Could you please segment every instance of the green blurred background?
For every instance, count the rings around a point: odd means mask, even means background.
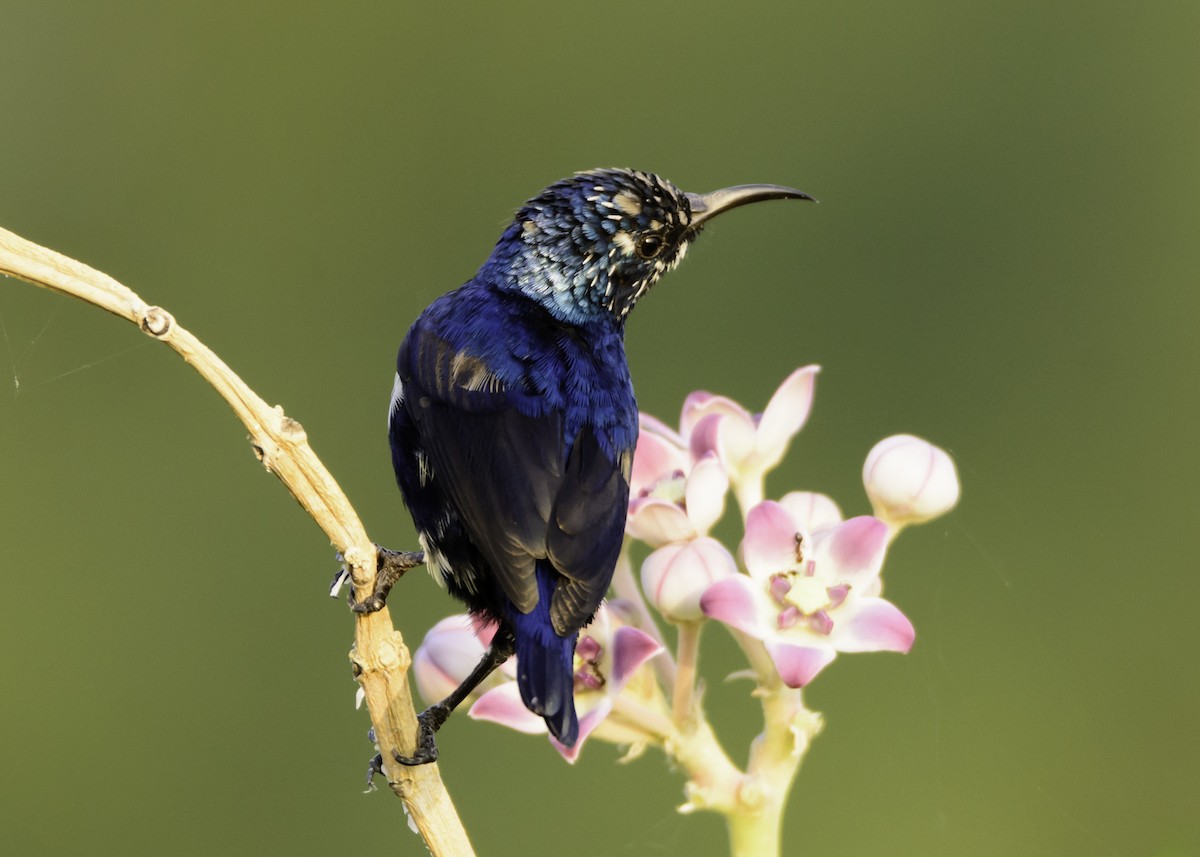
[[[1175,855],[1200,853],[1198,682],[1197,370],[1200,251],[1200,3],[1184,2],[693,4],[134,3],[4,1],[0,6],[0,225],[104,270],[168,309],[303,426],[382,544],[411,546],[414,537],[393,484],[383,432],[395,345],[425,303],[473,274],[516,205],[573,170],[619,164],[657,171],[690,191],[759,180],[795,185],[819,197],[821,205],[763,204],[723,218],[632,317],[627,344],[642,408],[672,421],[687,391],[708,387],[759,407],[794,366],[822,364],[814,416],[769,487],[822,489],[862,514],[861,462],[874,441],[902,430],[928,436],[955,454],[965,489],[958,511],[898,541],[887,567],[888,593],[913,618],[919,637],[911,655],[845,656],[813,685],[807,699],[828,718],[789,804],[786,853],[838,855]],[[0,852],[7,854],[424,854],[389,793],[360,794],[370,747],[347,661],[352,621],[324,589],[336,563],[324,537],[252,458],[242,426],[177,356],[100,311],[11,280],[0,283],[0,537],[9,585],[0,606]],[[481,855],[723,854],[720,819],[677,816],[681,783],[656,752],[622,767],[612,746],[594,744],[571,769],[542,741],[457,717],[442,734],[443,772]],[[719,681],[737,663],[717,627],[705,639],[710,708],[740,761],[757,716],[743,685]],[[424,574],[404,582],[393,612],[411,644],[454,605]]]

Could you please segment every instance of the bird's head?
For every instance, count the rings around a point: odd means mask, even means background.
[[[688,247],[708,220],[720,213],[750,202],[782,198],[812,199],[801,191],[777,185],[744,185],[702,194],[686,193],[656,175],[628,169],[603,169],[580,173],[551,185],[523,206],[501,240],[491,261],[505,267],[500,273],[505,283],[539,302],[563,322],[582,324],[606,316],[621,321],[654,283],[682,260]]]

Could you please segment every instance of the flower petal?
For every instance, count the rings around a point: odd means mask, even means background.
[[[540,734],[548,731],[543,719],[526,708],[520,696],[519,688],[515,682],[507,682],[483,694],[471,707],[468,714],[472,719],[489,721],[497,723],[527,734]]]
[[[698,534],[687,514],[679,505],[663,499],[652,497],[645,497],[631,502],[626,528],[628,535],[656,547],[693,538]]]
[[[697,391],[690,394],[684,401],[680,422],[680,432],[684,439],[689,439],[697,424],[704,418],[711,415],[729,415],[752,425],[753,418],[750,412],[737,402],[727,397],[717,395],[704,391]]]
[[[681,411],[680,420],[680,434],[685,440],[689,438],[698,420],[705,415],[704,406],[709,399],[715,398],[715,394],[705,391],[694,391],[685,398]]]
[[[687,479],[685,491],[685,501],[687,514],[698,533],[705,534],[720,518],[724,512],[726,495],[729,488],[729,479],[715,454],[710,453],[697,462]]]
[[[611,693],[615,694],[621,689],[635,671],[648,660],[664,651],[664,647],[653,638],[639,629],[629,626],[621,626],[613,635],[611,644],[612,666],[610,677]]]
[[[719,453],[718,447],[719,443],[717,433],[718,427],[724,418],[722,414],[708,414],[699,419],[692,428],[688,436],[690,453],[694,460],[699,460],[709,453]]]
[[[836,652],[831,646],[814,647],[800,646],[769,639],[766,643],[766,648],[782,680],[790,687],[797,688],[805,686],[826,666],[836,658]]]
[[[814,383],[819,367],[812,365],[798,369],[788,376],[776,391],[759,419],[757,431],[757,451],[766,463],[773,463],[781,458],[788,444],[805,423],[811,410],[814,392]]]
[[[471,617],[463,614],[442,618],[427,634],[413,656],[412,670],[421,697],[431,704],[443,699],[465,679],[483,657],[485,647],[477,638]]]
[[[759,639],[775,630],[767,627],[763,619],[764,612],[760,607],[761,590],[749,577],[739,574],[714,583],[705,590],[700,600],[700,607],[704,614]]]
[[[826,495],[814,492],[793,491],[783,496],[779,502],[794,518],[802,531],[810,533],[831,528],[841,522],[844,516],[836,502]]]
[[[657,433],[643,430],[639,435],[632,464],[630,483],[631,496],[636,498],[641,492],[649,490],[662,479],[669,477],[677,471],[686,472],[690,463],[689,455],[686,448]],[[642,419],[644,425],[646,418],[643,414]]]
[[[700,603],[701,596],[714,581],[737,575],[736,562],[721,543],[712,538],[704,537],[682,543],[664,546],[651,553],[644,562],[641,570],[643,590],[651,604],[670,621],[693,621],[703,617]]]
[[[882,521],[870,516],[860,516],[848,520],[829,530],[816,534],[813,539],[818,564],[831,563],[835,569],[829,572],[831,577],[863,587],[876,578],[882,566],[888,539],[888,527]]]
[[[915,631],[910,621],[896,606],[882,598],[871,598],[861,597],[854,600],[854,607],[838,611],[834,632],[831,636],[831,642],[838,650],[846,652],[885,651],[909,652],[915,637]]]
[[[756,436],[753,421],[723,415],[714,425],[714,448],[731,477],[735,478],[740,475],[742,463],[747,463],[754,457],[756,448]],[[756,472],[764,472],[762,467],[756,464]],[[693,444],[692,449],[694,455],[697,445]]]
[[[470,622],[475,634],[481,645],[486,648],[490,645],[499,626],[493,621],[476,616],[470,616]]]
[[[742,557],[749,572],[755,579],[764,582],[773,574],[781,572],[793,566],[797,560],[797,535],[800,529],[789,511],[778,503],[768,500],[755,505],[747,514],[744,539],[742,545]]]
[[[612,701],[605,696],[594,708],[582,715],[579,719],[579,729],[577,738],[573,746],[568,747],[550,736],[550,742],[566,761],[572,764],[576,761],[589,735],[608,716],[612,708]]]
[[[641,432],[652,433],[660,436],[680,449],[686,449],[687,444],[685,440],[676,430],[657,418],[647,413],[639,413],[639,426]]]
[[[609,645],[613,623],[613,616],[612,605],[607,601],[603,601],[589,624],[583,628],[581,633],[593,637],[603,647]],[[624,561],[628,562],[627,556]]]

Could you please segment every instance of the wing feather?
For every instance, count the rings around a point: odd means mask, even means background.
[[[561,411],[547,408],[530,416],[517,406],[535,400],[534,391],[515,388],[492,372],[482,358],[459,351],[434,333],[414,329],[400,354],[399,369],[405,392],[403,403],[418,430],[421,444],[435,478],[456,508],[470,536],[491,567],[502,590],[515,607],[526,614],[536,606],[539,596],[535,573],[538,560],[548,560],[560,576],[549,607],[554,630],[567,637],[589,621],[607,591],[623,535],[629,487],[630,450],[613,457],[606,453],[589,425],[576,433],[568,450]]]

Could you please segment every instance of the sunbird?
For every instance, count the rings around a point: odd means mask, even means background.
[[[441,296],[418,316],[399,349],[387,424],[395,474],[430,571],[478,619],[497,626],[483,659],[455,691],[420,714],[418,743],[412,756],[395,754],[406,765],[429,763],[439,755],[433,734],[479,683],[515,652],[520,696],[562,745],[574,745],[579,729],[574,702],[574,653],[580,629],[589,623],[608,591],[624,535],[632,460],[638,433],[638,411],[624,347],[625,324],[630,311],[658,279],[681,262],[689,246],[714,216],[745,204],[774,199],[813,199],[797,189],[771,184],[740,185],[702,194],[686,193],[654,174],[630,169],[598,169],[555,182],[522,206],[478,272],[468,282]],[[421,556],[381,550],[377,590],[354,609],[379,610],[395,580]]]

